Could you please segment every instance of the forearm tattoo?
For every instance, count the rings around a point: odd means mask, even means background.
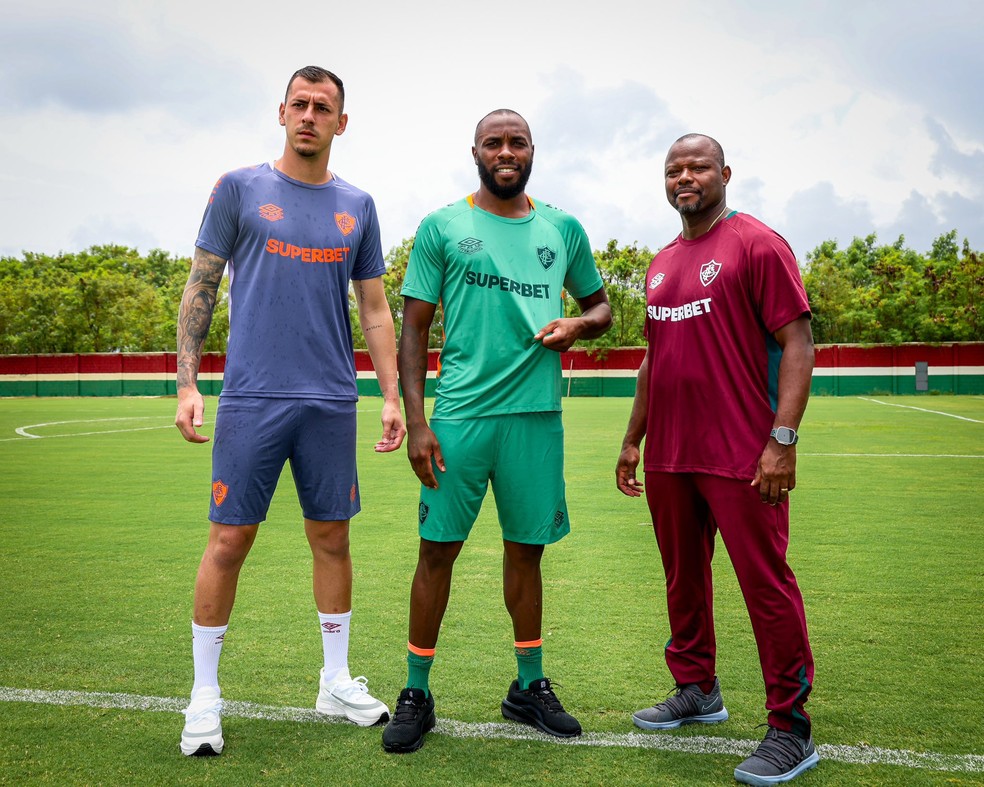
[[[367,295],[365,284],[361,280],[354,283],[356,294],[357,305],[361,316],[365,307]],[[384,326],[380,323],[375,323],[371,324],[363,324],[361,327],[364,335],[371,331],[376,330]]]
[[[200,248],[196,248],[188,281],[183,294],[178,318],[177,337],[177,387],[194,386],[197,382],[197,375],[201,360],[203,346],[209,330],[226,261]]]

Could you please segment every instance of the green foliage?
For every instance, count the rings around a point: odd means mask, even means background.
[[[133,248],[105,244],[71,254],[48,255],[25,252],[22,258],[0,257],[0,354],[174,351],[179,305],[191,262],[155,248],[143,257]],[[876,343],[984,341],[984,264],[966,241],[960,247],[955,230],[937,237],[927,255],[906,247],[903,236],[891,245],[877,245],[875,235],[854,239],[845,250],[829,239],[808,254],[803,279],[814,314],[813,329],[816,343]],[[635,244],[621,246],[612,238],[603,250],[593,252],[612,306],[613,326],[605,335],[583,345],[600,351],[612,347],[645,345],[645,276],[654,253]],[[403,298],[400,294],[413,241],[410,236],[388,252],[383,280],[398,338],[402,328]],[[224,278],[205,351],[224,352],[228,336],[228,288]],[[443,314],[439,305],[430,334],[429,347],[443,347]],[[356,349],[366,347],[359,325],[354,295],[350,292],[352,333]],[[568,298],[564,308],[569,317],[580,313],[574,298]]]
[[[581,343],[585,347],[597,349],[630,346],[641,346],[645,344],[644,330],[645,326],[646,296],[645,277],[654,254],[646,247],[639,248],[636,243],[620,247],[615,239],[610,239],[604,251],[595,251],[594,256],[608,296],[612,311],[613,323],[611,329],[599,338]],[[566,305],[566,312],[570,317],[579,314],[577,303],[573,298],[569,298]]]
[[[383,279],[386,296],[394,321],[395,332],[398,340],[401,335],[404,299],[400,294],[415,236],[404,239],[398,246],[392,248],[385,256],[386,270]],[[428,347],[439,348],[443,346],[444,335],[443,311],[439,303],[430,329]],[[364,349],[366,344],[361,331],[356,310],[354,293],[350,289],[350,315],[354,344],[357,349]]]
[[[191,263],[188,258],[172,257],[160,250],[153,250],[144,258],[136,250],[120,245],[93,246],[83,252],[53,256],[25,252],[23,259],[0,258],[0,354],[82,353],[87,352],[154,352],[175,350],[178,307]],[[223,282],[206,349],[210,351],[224,351],[228,334],[228,289]]]
[[[882,343],[962,341],[984,340],[984,325],[980,312],[984,287],[984,273],[979,256],[965,241],[959,254],[955,230],[937,237],[929,254],[922,255],[906,247],[902,236],[893,244],[877,246],[875,235],[854,239],[847,249],[839,250],[835,241],[826,241],[808,255],[804,281],[814,314],[813,327],[815,341],[819,343]]]

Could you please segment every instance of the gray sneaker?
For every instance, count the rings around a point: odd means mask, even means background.
[[[734,772],[735,779],[741,783],[764,786],[787,782],[804,772],[815,767],[819,759],[812,738],[804,739],[793,733],[780,730],[770,726],[763,741],[752,755],[739,765]]]
[[[729,714],[723,703],[718,679],[715,678],[713,687],[710,693],[704,694],[696,683],[679,686],[674,696],[650,708],[640,710],[633,714],[633,721],[637,727],[648,730],[664,730],[677,728],[684,724],[697,723],[712,724],[728,720]]]

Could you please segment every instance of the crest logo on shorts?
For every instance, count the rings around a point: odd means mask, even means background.
[[[474,254],[483,249],[483,242],[475,238],[469,237],[456,244],[459,251],[465,254]]]
[[[335,213],[335,222],[344,237],[352,233],[356,226],[356,219],[347,212],[343,212],[341,213]]]
[[[716,278],[722,266],[722,264],[712,260],[701,267],[699,272],[701,284],[706,287]]]
[[[227,497],[229,489],[228,485],[227,485],[220,480],[216,480],[212,485],[212,495],[216,506],[221,506]]]
[[[556,252],[546,246],[537,247],[537,254],[538,258],[545,270],[549,270],[556,260]]]
[[[556,511],[553,522],[555,528],[559,529],[564,525],[565,519],[565,515],[563,511]]]
[[[429,512],[429,506],[422,501],[419,504],[418,512],[418,516],[419,524],[423,524],[426,520],[428,516]]]
[[[652,278],[649,283],[649,289],[654,289],[658,287],[663,281],[665,277],[665,274],[661,272],[655,274]]]

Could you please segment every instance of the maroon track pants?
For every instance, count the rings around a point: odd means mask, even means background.
[[[813,683],[814,668],[801,593],[786,559],[789,533],[788,501],[774,507],[761,502],[757,488],[744,481],[702,474],[649,472],[645,474],[646,493],[666,578],[668,610],[672,638],[665,650],[666,662],[677,685],[712,681],[716,673],[716,654],[711,567],[716,531],[720,532],[737,577],[751,621],[765,683],[769,725],[805,736],[810,735],[810,719],[804,708]]]

